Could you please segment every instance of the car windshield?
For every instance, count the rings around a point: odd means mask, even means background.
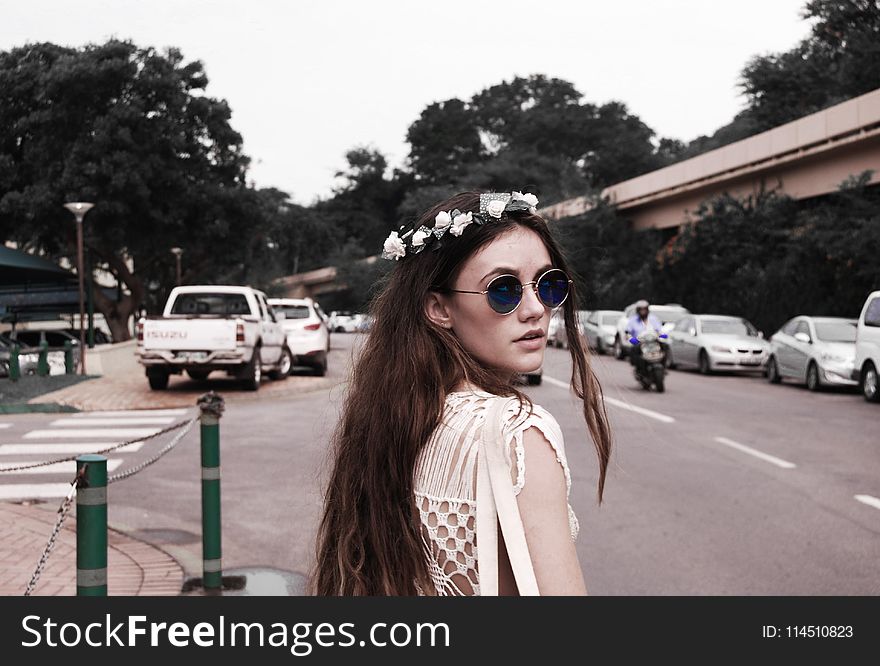
[[[756,330],[749,323],[742,320],[703,320],[701,323],[702,334],[720,334],[749,336],[756,337]]]
[[[310,310],[308,306],[304,305],[289,305],[287,306],[275,306],[274,308],[276,312],[284,313],[286,319],[305,319],[310,317]]]
[[[620,317],[620,313],[616,314],[608,314],[602,315],[601,320],[601,325],[611,326],[615,326]]]
[[[177,296],[172,307],[171,314],[182,315],[189,315],[193,314],[206,315],[249,315],[251,311],[246,298],[244,294],[207,292],[205,293],[184,293]]]
[[[855,322],[816,322],[815,325],[817,338],[826,342],[856,342],[857,327]]]

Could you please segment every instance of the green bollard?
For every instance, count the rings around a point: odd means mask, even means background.
[[[13,344],[10,353],[8,373],[10,381],[15,381],[19,380],[21,376],[19,356],[20,349],[18,344]]]
[[[65,340],[64,345],[65,374],[75,374],[76,370],[73,353],[73,346],[71,340]]]
[[[77,596],[107,596],[107,558],[108,544],[107,521],[107,457],[99,455],[87,454],[76,458],[77,472],[85,465],[85,473],[79,484],[76,497],[77,509]]]
[[[224,406],[222,397],[212,391],[200,398],[198,404],[201,410],[200,425],[201,455],[202,498],[203,588],[207,590],[221,590],[222,584],[221,492],[220,487],[220,455],[219,422]]]
[[[37,369],[37,375],[44,377],[49,375],[48,352],[48,343],[46,340],[42,340],[39,345],[39,351]]]

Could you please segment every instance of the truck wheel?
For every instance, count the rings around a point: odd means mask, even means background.
[[[325,351],[319,364],[313,368],[314,376],[325,376],[328,368],[328,364],[327,355]]]
[[[167,389],[169,382],[169,374],[164,371],[154,371],[146,373],[151,390],[163,390]]]
[[[244,374],[246,390],[253,391],[259,390],[262,378],[262,369],[260,359],[260,346],[255,347],[251,361],[247,364],[246,369]]]
[[[292,358],[289,350],[285,349],[282,354],[282,358],[280,359],[278,368],[269,373],[271,378],[274,380],[278,380],[285,379],[290,373],[292,366]]]

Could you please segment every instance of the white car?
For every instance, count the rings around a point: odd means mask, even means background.
[[[340,332],[353,333],[358,332],[361,320],[361,315],[347,311],[332,311],[330,315],[328,325],[331,332]]]
[[[853,372],[851,378],[859,383],[865,400],[872,402],[880,402],[880,381],[878,381],[878,372],[880,372],[880,291],[875,291],[869,295],[864,305],[858,321]]]
[[[770,343],[763,339],[763,335],[748,321],[739,317],[716,315],[689,315],[680,319],[668,335],[670,348],[667,360],[668,367],[690,367],[698,369],[705,375],[716,371],[762,371],[769,357]]]
[[[766,377],[772,383],[778,383],[787,378],[805,383],[810,390],[817,390],[824,386],[856,386],[857,382],[852,379],[855,361],[855,345],[857,330],[857,320],[834,317],[820,317],[798,316],[789,321],[770,338],[772,346],[771,355],[767,364]]]
[[[581,322],[581,326],[588,345],[591,349],[595,349],[598,354],[605,354],[613,348],[616,335],[618,321],[625,313],[615,310],[598,310],[589,312]]]
[[[613,344],[614,357],[620,360],[626,357],[631,346],[626,330],[627,322],[635,313],[635,302],[625,308],[623,315],[617,320],[615,338]],[[664,331],[668,333],[678,322],[683,317],[691,314],[689,310],[678,304],[665,304],[661,305],[650,305],[649,312],[661,321]]]
[[[320,305],[310,298],[297,299],[287,298],[270,298],[268,304],[276,311],[284,314],[283,324],[287,347],[292,359],[292,365],[305,366],[312,368],[315,374],[321,376],[325,375],[327,370],[330,332]]]
[[[567,339],[564,321],[564,314],[561,307],[553,312],[549,321],[547,337],[547,344],[559,348],[567,348]]]

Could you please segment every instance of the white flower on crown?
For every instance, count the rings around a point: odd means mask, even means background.
[[[530,193],[512,192],[512,200],[523,200],[526,204],[530,206],[530,212],[536,212],[536,207],[538,203],[538,200],[536,196]]]
[[[452,222],[452,226],[449,231],[453,236],[460,236],[466,227],[473,222],[473,212],[467,212],[469,213],[457,215]]]
[[[445,211],[440,211],[435,218],[434,229],[444,229],[449,226],[452,222],[452,218],[449,212]]]
[[[424,245],[424,240],[431,234],[420,229],[413,234],[411,243],[413,247],[418,247]]]
[[[396,231],[392,231],[384,243],[383,249],[386,256],[385,258],[398,260],[407,254],[404,243]]]
[[[489,215],[495,218],[500,218],[504,211],[506,206],[506,202],[498,200],[491,200],[487,205],[487,211]]]

